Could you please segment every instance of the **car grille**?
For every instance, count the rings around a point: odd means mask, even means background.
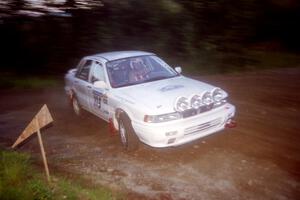
[[[201,108],[195,109],[191,108],[181,112],[182,117],[185,118],[191,117],[205,112],[209,111],[213,109],[221,106],[225,104],[226,102],[227,101],[223,101],[218,104],[212,104],[199,107]]]
[[[207,122],[194,126],[187,128],[184,130],[184,135],[194,134],[194,133],[203,131],[217,126],[221,124],[222,120],[221,118],[217,118],[217,119]]]

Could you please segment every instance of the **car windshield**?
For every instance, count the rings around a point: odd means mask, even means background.
[[[162,60],[156,56],[140,56],[138,57],[132,57],[111,61],[106,64],[107,68],[108,76],[112,87],[115,88],[121,87],[138,84],[148,82],[165,79],[174,77],[180,75],[175,71],[167,64]]]

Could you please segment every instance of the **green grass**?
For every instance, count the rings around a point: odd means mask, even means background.
[[[164,58],[171,66],[181,66],[183,69],[183,74],[190,75],[200,75],[223,74],[238,73],[251,71],[255,71],[278,68],[291,68],[300,67],[300,55],[294,53],[275,51],[262,51],[239,48],[234,51],[221,51],[214,48],[207,48],[207,50],[199,51],[195,52],[188,57],[175,58],[165,57]],[[23,76],[8,72],[1,72],[0,81],[0,89],[38,89],[49,88],[63,85],[63,78],[56,76],[35,76],[29,75]]]
[[[44,175],[35,168],[31,163],[31,159],[28,154],[6,151],[0,151],[0,200],[7,200],[57,200],[61,199],[66,200],[105,200],[122,199],[120,194],[113,194],[111,190],[103,187],[95,186],[84,187],[78,182],[69,180],[60,176],[52,176],[52,180],[50,184],[45,180]]]
[[[248,50],[244,49],[236,52],[223,52],[215,50],[203,52],[199,52],[194,58],[187,59],[180,62],[176,65],[182,65],[184,74],[198,75],[221,74],[236,73],[252,71],[258,71],[267,69],[284,68],[291,68],[300,67],[300,55],[296,54],[288,53],[284,52],[264,51],[260,51]]]
[[[20,77],[4,73],[4,74],[0,76],[0,89],[39,89],[53,87],[59,85],[59,79],[52,77],[40,77],[32,76]]]

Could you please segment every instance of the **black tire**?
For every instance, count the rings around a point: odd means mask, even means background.
[[[73,96],[72,101],[72,106],[74,114],[79,117],[82,115],[82,110],[78,100],[77,100],[76,96]]]
[[[131,121],[127,115],[123,114],[122,113],[119,119],[119,134],[121,143],[126,151],[133,151],[138,149],[139,144],[139,140],[134,131],[131,124]]]

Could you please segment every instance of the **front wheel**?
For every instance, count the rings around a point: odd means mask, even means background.
[[[129,151],[133,151],[137,149],[138,149],[139,141],[132,127],[130,119],[124,114],[120,116],[119,123],[119,133],[121,142],[125,150]]]
[[[72,100],[72,104],[73,110],[76,116],[81,116],[82,112],[82,110],[78,101],[76,97],[73,97]]]

